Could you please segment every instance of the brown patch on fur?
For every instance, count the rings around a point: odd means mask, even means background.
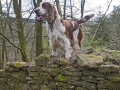
[[[78,29],[79,28],[79,24],[75,22],[74,21],[74,26],[72,30],[72,32]]]
[[[78,37],[79,42],[78,43],[81,48],[81,45],[83,37],[83,33],[81,28],[79,26],[79,33],[77,39]]]
[[[73,38],[73,32],[77,30],[78,29],[79,29],[79,33],[77,37],[78,39],[78,43],[81,48],[82,38],[83,40],[83,34],[82,30],[79,25],[79,24],[83,23],[87,21],[95,15],[93,14],[89,14],[91,15],[88,15],[75,22],[74,21],[74,25],[73,27],[72,21],[69,21],[61,19],[61,22],[64,27],[65,25],[66,30],[65,35],[66,33],[67,38],[69,38],[71,42],[71,46],[73,46],[74,43]]]
[[[63,26],[65,26],[66,31],[65,34],[67,37],[68,38],[71,40],[72,38],[72,34],[71,36],[73,25],[72,27],[72,22],[70,21],[65,20],[61,19],[61,22]]]
[[[78,28],[79,30],[79,32],[78,37],[77,37],[79,42],[78,43],[81,48],[81,42],[83,37],[83,33],[82,30],[77,22],[74,22],[74,28],[72,22],[73,21],[69,21],[61,19],[61,22],[63,26],[65,26],[66,31],[65,34],[67,37],[68,38],[69,38],[71,42],[71,46],[73,46],[74,41],[73,40],[73,32],[77,30]]]
[[[56,16],[57,13],[55,8],[52,4],[48,2],[44,2],[42,5],[42,9],[43,7],[48,13],[48,15],[47,20],[52,21],[54,20],[57,15]]]
[[[51,7],[51,4],[49,2],[45,2],[42,4],[42,8],[44,8],[48,13]]]

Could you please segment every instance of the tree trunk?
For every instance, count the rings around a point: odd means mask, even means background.
[[[71,12],[71,19],[73,19],[73,14],[72,5],[72,1],[70,0]]]
[[[4,64],[5,58],[4,60],[5,54],[5,40],[6,39],[2,38],[2,50],[1,54],[2,53],[1,63],[1,67],[2,69]],[[4,27],[2,23],[1,24],[1,32],[4,36],[4,31],[3,28],[4,30],[3,26]]]
[[[18,36],[19,37],[20,47],[22,52],[21,53],[22,57],[22,61],[28,62],[29,60],[26,47],[26,40],[25,36],[23,23],[22,20],[21,6],[21,0],[19,0],[19,2],[18,4],[18,0],[13,0],[13,4],[14,10],[16,16],[17,22]]]
[[[6,0],[7,6],[7,20],[8,22],[7,23],[10,30],[10,32],[12,39],[12,43],[15,44],[14,36],[13,31],[12,24],[10,20],[9,14],[11,5],[12,5],[12,0],[11,0],[9,4],[8,4],[7,0]],[[17,58],[17,52],[15,47],[13,48],[14,50],[15,58],[14,59],[16,62]]]
[[[2,58],[3,62],[2,62],[3,64],[3,68],[7,67],[6,66],[7,61],[8,63],[8,55],[7,48],[6,39],[4,37],[3,39],[2,52]],[[2,26],[2,32],[5,37],[6,35],[6,24],[5,22]]]
[[[1,44],[0,49],[0,69],[4,68],[3,67],[3,57],[2,59],[3,53],[2,54],[3,49]],[[2,33],[2,9],[1,0],[0,1],[0,33]],[[0,39],[2,43],[3,38],[1,36]]]
[[[36,57],[43,53],[43,49],[42,36],[42,23],[40,23],[36,20],[35,26],[36,36]],[[36,8],[36,4],[35,0],[33,0],[34,7]],[[37,0],[37,4],[38,4],[43,1],[41,0]]]
[[[35,26],[36,32],[36,57],[43,53],[43,49],[42,36],[42,23],[40,23],[36,21],[36,28]]]
[[[62,18],[62,16],[61,8],[59,0],[55,0],[58,11],[59,14]]]
[[[63,19],[66,19],[66,0],[64,0],[64,10],[63,15]]]
[[[13,34],[12,27],[11,23],[8,24],[10,31],[13,42],[11,43],[15,44],[14,35]],[[16,62],[17,58],[17,54],[15,46],[14,48],[15,60]]]
[[[85,0],[81,0],[81,18],[82,18],[84,14],[84,10]]]

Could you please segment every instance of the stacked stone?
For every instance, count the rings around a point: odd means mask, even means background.
[[[5,71],[4,70],[0,70],[0,90],[4,90],[6,85],[5,82]]]
[[[64,85],[65,83],[64,81],[64,83],[57,81],[57,80],[56,76],[57,78],[60,74],[60,70],[61,68],[65,68],[67,64],[67,62],[63,60],[60,60],[56,58],[57,59],[50,60],[50,57],[42,54],[40,56],[36,58],[36,66],[33,66],[29,68],[29,77],[33,79],[30,80],[33,80],[34,84],[31,85],[33,86],[30,85],[32,89],[33,90],[57,90],[57,88],[61,88],[57,85]],[[30,81],[27,82],[30,84]]]
[[[97,85],[100,90],[106,89],[107,90],[120,90],[120,66],[116,65],[112,65],[114,64],[110,65],[101,65],[99,68],[99,72],[103,73],[105,76],[106,77],[102,79],[104,80],[99,81]]]
[[[27,65],[25,62],[13,62],[15,63],[10,62],[12,63],[8,63],[7,62],[8,66],[5,70],[1,71],[0,75],[2,75],[3,73],[4,77],[3,80],[5,81],[2,81],[0,80],[1,83],[3,83],[3,86],[0,86],[3,88],[0,88],[0,90],[22,90],[24,86],[26,83],[27,69],[28,66]],[[2,79],[1,76],[0,79]]]
[[[20,62],[8,63],[8,68],[7,68],[4,70],[0,70],[0,90],[120,90],[120,66],[107,63],[104,62],[102,57],[100,56],[83,54],[77,55],[77,59],[76,57],[77,63],[73,66],[75,67],[69,67],[68,62],[67,60],[61,60],[57,58],[50,58],[49,56],[41,54],[40,56],[36,58],[35,63],[35,65],[31,65],[27,63],[23,62]]]

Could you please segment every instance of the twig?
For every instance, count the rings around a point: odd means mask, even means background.
[[[20,50],[23,55],[24,55],[23,51],[18,47],[12,43],[9,39],[0,32],[0,35],[2,35],[2,37],[6,39],[9,43],[19,50]]]
[[[90,45],[92,45],[96,35],[98,31],[99,27],[104,19],[107,17],[106,14],[109,9],[110,5],[112,2],[112,0],[111,0],[109,4],[108,3],[108,7],[101,21],[102,22],[99,22],[94,34]]]

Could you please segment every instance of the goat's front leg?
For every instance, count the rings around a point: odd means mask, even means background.
[[[64,45],[65,55],[65,59],[70,59],[71,58],[71,54],[69,53],[71,53],[70,48],[71,47],[70,44],[69,40],[67,39],[68,38],[64,39]]]
[[[50,42],[50,50],[51,56],[57,56],[58,54],[56,50],[56,47],[54,45],[54,41],[52,40],[48,41]]]

